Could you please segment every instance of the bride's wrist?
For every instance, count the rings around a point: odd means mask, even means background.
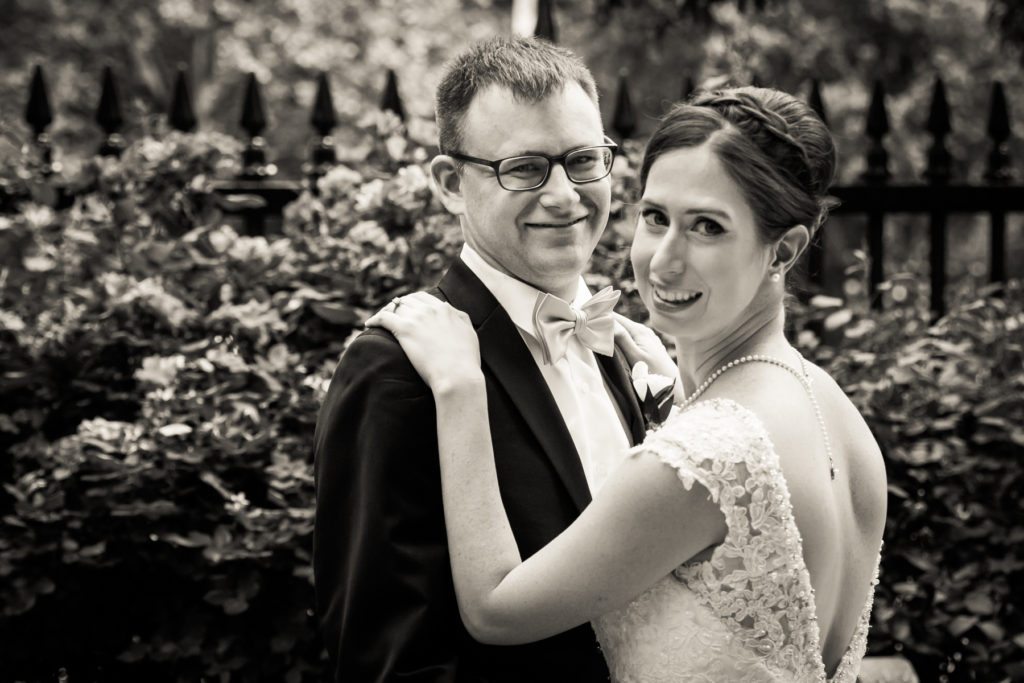
[[[486,393],[486,387],[483,373],[478,368],[475,372],[471,371],[454,375],[448,375],[444,379],[431,384],[431,390],[436,400],[464,398],[474,398]]]

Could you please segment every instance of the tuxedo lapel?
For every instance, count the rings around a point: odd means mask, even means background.
[[[646,435],[644,418],[629,375],[626,370],[626,361],[620,350],[616,347],[614,356],[606,356],[595,354],[607,385],[624,416],[629,427],[632,446],[642,443]]]
[[[490,292],[461,260],[457,259],[437,287],[452,305],[468,314],[478,334],[482,361],[512,400],[535,436],[578,509],[582,511],[591,500],[589,489],[577,451],[555,401],[529,350],[523,341],[518,329]]]

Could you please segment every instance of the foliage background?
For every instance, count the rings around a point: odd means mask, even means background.
[[[0,219],[0,632],[0,676],[50,681],[61,664],[78,680],[318,680],[324,665],[310,612],[311,439],[316,410],[344,343],[365,317],[392,296],[434,283],[460,242],[454,225],[428,194],[423,167],[431,152],[430,95],[443,59],[471,39],[507,29],[509,2],[443,0],[439,3],[230,0],[85,3],[13,0],[0,34],[0,179],[31,184],[37,200]],[[987,241],[972,218],[950,226],[953,313],[935,327],[927,322],[926,241],[914,219],[888,225],[888,313],[869,313],[862,295],[866,265],[857,221],[831,220],[828,228],[834,273],[826,292],[792,311],[799,346],[835,376],[863,410],[886,452],[892,486],[886,553],[871,639],[873,653],[901,652],[914,662],[923,680],[1017,680],[1024,677],[1024,627],[1020,603],[1022,520],[1022,292],[1016,283],[999,298],[983,298]],[[920,172],[927,138],[919,131],[933,77],[942,73],[955,114],[951,144],[961,175],[977,181],[987,148],[983,133],[989,79],[1004,79],[1014,112],[1023,104],[1018,48],[1002,44],[982,5],[966,0],[878,0],[838,7],[814,0],[773,4],[758,14],[724,1],[679,13],[693,2],[592,0],[558,7],[562,42],[585,56],[598,74],[608,118],[623,67],[645,131],[687,76],[700,83],[757,78],[799,92],[813,75],[821,78],[848,181],[859,172],[862,124],[871,79],[884,78],[890,89],[891,150],[897,176],[911,180]],[[282,235],[240,237],[221,213],[210,182],[237,171],[241,73],[252,69],[262,78],[271,124],[267,134],[283,175],[295,175],[304,157],[315,71],[328,69],[341,121],[336,136],[344,163],[288,208]],[[20,122],[30,63],[46,63],[57,117],[52,130],[64,167],[59,180],[80,189],[74,206],[56,211],[23,151],[29,133]],[[590,282],[624,288],[623,311],[644,319],[626,263],[639,144],[631,142],[616,168],[616,215],[593,260]],[[118,65],[131,146],[120,160],[93,158],[100,136],[90,120],[98,94],[92,80],[106,59]],[[192,72],[202,133],[170,134],[160,122],[173,67],[184,60]],[[386,67],[395,67],[410,118],[408,130],[375,110]],[[1010,223],[1010,272],[1018,277],[1024,241],[1018,216]]]
[[[328,72],[340,121],[334,135],[341,158],[362,156],[359,130],[379,102],[387,68],[395,69],[414,139],[429,145],[433,141],[432,96],[443,62],[469,41],[510,30],[511,0],[442,0],[427,4],[411,0],[113,0],[103,3],[60,0],[6,0],[0,40],[0,161],[14,157],[30,136],[22,118],[32,64],[46,66],[56,118],[50,129],[66,174],[72,177],[101,141],[94,119],[101,66],[112,64],[119,77],[129,140],[155,130],[153,117],[166,111],[176,66],[188,67],[201,129],[238,135],[245,72],[255,72],[262,83],[269,124],[264,136],[283,177],[298,177],[310,137],[309,118],[319,69]],[[1024,110],[1020,9],[1010,0],[875,0],[838,4],[825,0],[573,0],[554,3],[560,42],[581,54],[593,68],[602,91],[605,120],[611,121],[621,77],[625,77],[637,115],[637,139],[644,138],[668,103],[679,98],[688,78],[698,86],[758,81],[797,93],[806,93],[812,78],[819,79],[840,151],[840,182],[854,182],[864,167],[864,124],[872,84],[877,78],[886,84],[891,132],[886,138],[896,181],[919,182],[930,140],[924,128],[934,78],[943,77],[953,115],[953,131],[948,139],[957,178],[980,181],[989,147],[985,134],[992,81],[1005,82],[1012,117]],[[884,296],[902,303],[917,290],[900,281],[922,277],[927,259],[926,216],[896,216],[886,231],[887,270],[898,283]],[[826,284],[833,294],[860,296],[860,282],[843,274],[856,266],[855,250],[863,247],[864,220],[839,217],[826,235]],[[984,284],[988,243],[980,216],[951,217],[949,277]],[[1008,218],[1010,272],[1020,277],[1024,257],[1024,222],[1016,214]],[[1024,158],[1024,143],[1015,135],[1010,148],[1016,159]]]

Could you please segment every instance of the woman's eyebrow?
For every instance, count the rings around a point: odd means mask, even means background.
[[[723,218],[727,220],[731,220],[731,215],[727,212],[722,210],[710,208],[695,208],[686,210],[684,215],[707,214]]]
[[[695,207],[686,210],[682,213],[685,215],[695,215],[702,214],[715,216],[727,220],[732,220],[731,215],[726,211],[708,207]],[[664,211],[668,211],[665,206],[655,201],[648,199],[642,199],[637,203],[643,207],[649,207],[658,209]]]

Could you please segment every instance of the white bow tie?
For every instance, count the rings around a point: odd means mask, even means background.
[[[533,321],[537,337],[542,347],[544,363],[550,365],[564,357],[571,337],[575,335],[583,345],[595,352],[610,357],[614,352],[614,323],[611,313],[621,293],[609,286],[594,295],[578,309],[563,300],[548,293],[540,293],[534,308]]]

